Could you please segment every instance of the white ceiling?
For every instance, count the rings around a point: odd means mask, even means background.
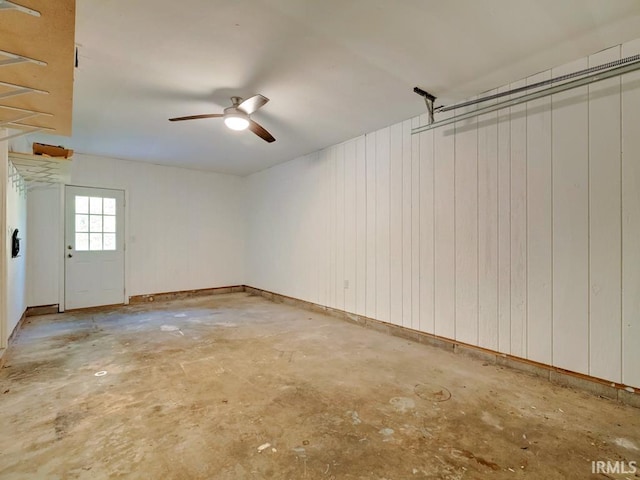
[[[84,153],[244,175],[425,112],[423,100],[411,90],[418,85],[446,102],[458,100],[640,36],[640,0],[172,0],[78,0],[76,41],[80,49],[74,89],[73,137],[69,138],[33,135],[34,140],[63,145]],[[217,112],[230,105],[230,95],[247,97],[259,92],[272,100],[253,116],[278,139],[270,145],[249,132],[231,132],[217,119],[170,123],[168,117]]]

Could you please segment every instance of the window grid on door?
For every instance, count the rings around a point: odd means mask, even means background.
[[[107,197],[75,196],[75,251],[112,251],[116,250],[116,199]]]

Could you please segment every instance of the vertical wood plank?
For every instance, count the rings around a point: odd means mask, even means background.
[[[376,309],[377,319],[387,322],[391,321],[390,312],[390,128],[384,128],[376,132],[376,238]]]
[[[317,263],[322,254],[322,244],[316,240],[322,236],[321,222],[318,221],[322,216],[323,205],[322,198],[322,189],[320,181],[321,171],[321,165],[317,162],[318,156],[316,152],[304,156],[299,168],[305,173],[299,176],[301,180],[298,186],[297,196],[303,196],[305,191],[309,192],[308,204],[299,203],[296,215],[303,218],[301,223],[303,227],[301,234],[304,245],[298,248],[303,254],[303,258],[298,267],[299,276],[306,279],[302,286],[302,299],[317,303],[318,299],[319,286],[317,273],[318,269]]]
[[[590,287],[589,315],[590,321],[589,332],[589,375],[622,382],[621,322],[622,315],[621,294],[622,255],[621,236],[621,122],[620,93],[621,79],[617,77],[589,85],[589,245]],[[589,59],[589,66],[595,66],[620,59],[620,46],[591,55]]]
[[[454,160],[455,152],[454,139],[455,129],[452,125],[433,129],[434,140],[435,184],[435,277],[435,334],[451,339],[455,339],[455,225],[454,221],[455,205],[455,169]],[[444,120],[452,114],[441,116]]]
[[[420,316],[421,312],[419,303],[423,302],[425,309],[430,307],[427,306],[426,291],[424,296],[420,288],[420,224],[421,220],[420,199],[420,182],[422,178],[420,171],[422,162],[420,155],[420,137],[413,139],[405,136],[406,140],[405,151],[409,151],[411,158],[411,274],[411,322],[410,327],[416,330],[422,330],[421,324],[422,320]],[[404,126],[409,135],[411,131],[411,120],[404,122]],[[427,119],[427,115],[421,115],[420,121],[426,123]],[[412,155],[414,148],[418,150],[415,156]],[[430,321],[425,317],[426,324]],[[433,313],[433,306],[431,310]]]
[[[344,149],[344,195],[345,199],[344,214],[344,239],[345,243],[344,254],[344,279],[346,283],[344,285],[344,309],[348,312],[356,313],[356,228],[357,226],[356,215],[356,141],[355,139],[346,143]]]
[[[509,109],[498,111],[498,347],[499,351],[507,354],[511,353],[511,114]],[[509,86],[498,88],[499,93],[509,91]]]
[[[588,105],[585,101],[588,93],[587,86],[552,95],[553,175],[553,357],[555,366],[581,373],[589,373],[589,363],[588,306],[589,302],[588,205],[588,140]],[[556,76],[587,68],[587,59],[582,59],[553,70],[551,75]]]
[[[403,210],[403,160],[402,155],[403,137],[402,124],[398,123],[389,127],[390,135],[390,227],[389,235],[390,241],[390,299],[391,323],[402,325],[403,311]]]
[[[376,278],[377,266],[376,258],[377,246],[377,179],[376,166],[377,162],[376,155],[376,133],[372,132],[365,136],[365,155],[366,177],[366,256],[365,316],[372,318],[377,318],[376,292],[377,284]]]
[[[336,225],[336,234],[335,239],[336,243],[335,278],[336,308],[344,310],[345,306],[345,290],[344,286],[345,276],[345,144],[341,144],[335,147],[336,151],[336,207],[335,211]]]
[[[546,97],[527,103],[527,134],[527,272],[528,276],[527,289],[527,358],[547,364],[552,364],[552,186],[551,145],[551,97]],[[527,83],[532,84],[551,78],[551,71],[546,71],[528,78]]]
[[[478,117],[478,317],[478,345],[493,350],[498,350],[498,193],[498,135],[497,112]],[[497,93],[497,89],[486,93],[489,95]]]
[[[637,129],[640,124],[640,72],[636,71],[622,76],[622,130],[623,148],[622,171],[622,205],[623,239],[622,254],[623,322],[622,327],[623,349],[623,369],[622,373],[623,383],[640,388],[640,228],[640,136]],[[640,39],[623,45],[622,57],[640,54]]]
[[[411,134],[411,128],[412,120],[408,120],[403,123],[403,127],[406,134],[404,138],[404,151],[411,159],[411,246],[411,267],[410,280],[411,296],[410,301],[411,317],[411,321],[407,326],[416,330],[421,330],[420,321],[420,302],[422,299],[420,288],[420,178],[420,139],[417,135],[415,139]],[[427,122],[427,117],[423,113],[416,122]]]
[[[322,235],[321,223],[319,220],[322,216],[322,198],[321,196],[322,188],[319,182],[321,171],[321,165],[317,162],[318,156],[316,151],[306,156],[304,166],[310,171],[306,176],[306,185],[313,185],[309,208],[311,214],[305,222],[305,241],[307,244],[305,251],[307,257],[303,265],[305,275],[308,279],[305,298],[312,302],[317,303],[320,289],[317,272],[318,272],[317,263],[322,254],[322,246],[316,239]]]
[[[321,224],[322,234],[325,238],[329,238],[328,208],[329,202],[329,177],[327,151],[325,150],[318,151],[318,161],[320,165],[320,180],[322,187],[321,195],[322,199],[319,221]],[[318,282],[319,286],[318,303],[322,305],[329,305],[328,285],[329,251],[328,241],[320,246],[321,254],[317,264],[318,270]]]
[[[411,120],[407,120],[402,123],[402,325],[408,328],[412,327],[412,254],[412,163]]]
[[[511,108],[511,269],[511,354],[521,357],[526,357],[527,309],[527,267],[526,263],[527,245],[527,149],[527,130],[526,105],[520,105]],[[511,89],[523,86],[526,81],[522,80],[511,85]]]
[[[419,146],[420,164],[419,168],[420,190],[419,200],[420,206],[419,238],[420,246],[419,256],[420,264],[420,303],[420,330],[430,333],[436,333],[434,312],[435,302],[436,281],[435,270],[435,253],[434,249],[435,237],[434,200],[435,193],[434,176],[434,129],[419,134]]]
[[[356,151],[356,156],[355,160],[356,166],[356,278],[355,282],[356,296],[355,312],[359,315],[366,315],[366,305],[367,257],[366,253],[367,235],[367,178],[365,145],[366,139],[365,135],[357,138],[355,147]]]
[[[333,308],[337,308],[336,284],[337,266],[337,229],[336,220],[337,198],[337,174],[336,147],[333,146],[328,149],[330,174],[329,193],[329,215],[330,247],[329,270],[329,306]]]
[[[456,135],[455,140],[455,247],[456,301],[456,339],[466,343],[477,345],[478,337],[478,193],[477,117],[455,124]],[[456,114],[464,113],[456,109]]]

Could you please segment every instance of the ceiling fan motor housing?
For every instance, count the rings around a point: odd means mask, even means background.
[[[250,117],[247,113],[240,109],[234,106],[230,107],[228,107],[224,109],[224,116],[234,116],[243,117],[248,119]]]
[[[242,99],[238,97],[231,97],[234,105],[230,107],[224,108],[224,121],[227,126],[228,127],[233,130],[242,130],[246,129],[249,125],[249,115],[245,112],[239,108],[237,106]]]

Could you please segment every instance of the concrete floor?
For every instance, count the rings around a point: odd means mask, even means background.
[[[591,461],[640,461],[640,413],[638,409],[551,384],[528,375],[363,328],[330,317],[271,302],[260,297],[241,293],[29,318],[8,353],[7,364],[0,374],[0,477],[4,479],[324,479],[537,479],[640,478],[639,474],[591,474]]]

